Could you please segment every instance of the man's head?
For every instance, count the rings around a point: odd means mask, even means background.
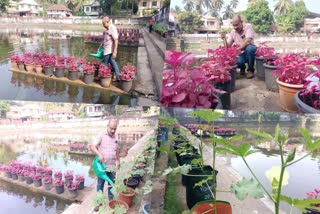
[[[236,30],[237,32],[241,32],[243,28],[243,23],[242,19],[240,15],[235,15],[232,20],[231,23],[235,31]]]
[[[107,16],[106,16],[102,19],[102,23],[105,28],[108,28],[110,24],[110,18]]]
[[[110,120],[109,121],[107,127],[107,131],[109,135],[109,136],[113,137],[115,134],[118,124],[118,120],[116,119],[112,119]]]

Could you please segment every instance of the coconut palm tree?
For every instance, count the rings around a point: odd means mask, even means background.
[[[76,6],[74,9],[74,11],[79,11],[82,6],[91,2],[91,0],[75,0],[74,3]]]
[[[192,11],[193,10],[195,5],[194,6],[194,1],[192,0],[183,0],[183,4],[185,4],[184,9],[187,11]]]
[[[231,0],[230,4],[229,4],[231,8],[232,9],[236,9],[238,5],[239,1],[237,0]],[[228,7],[228,6],[227,5],[227,7]]]
[[[291,0],[279,0],[277,4],[275,6],[274,13],[278,15],[282,15],[288,12],[289,8],[293,3],[293,1]]]
[[[234,14],[234,12],[231,4],[229,4],[229,6],[228,4],[223,12],[224,16],[223,14],[223,19],[229,19],[233,18]]]
[[[251,7],[249,8],[254,7],[258,4],[258,2],[261,0],[248,0],[248,7]]]

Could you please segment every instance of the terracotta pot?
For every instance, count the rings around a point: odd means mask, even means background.
[[[298,108],[295,103],[295,99],[294,98],[296,93],[301,90],[305,88],[303,84],[301,85],[295,85],[286,83],[279,81],[279,78],[276,79],[279,87],[279,93],[280,105],[285,111],[290,112],[298,112]]]
[[[125,193],[119,193],[119,200],[124,201],[130,208],[132,204],[132,200],[135,194],[135,190],[129,187],[128,186],[129,191]]]
[[[35,65],[35,70],[37,74],[42,74],[43,69],[42,65]]]
[[[115,205],[124,205],[127,211],[129,210],[129,207],[127,203],[123,201],[119,200],[110,200],[108,203],[108,207],[112,209],[116,208],[115,207]]]
[[[33,64],[25,64],[26,71],[29,72],[33,72],[34,66]]]
[[[191,213],[198,214],[204,214],[202,213],[211,214],[215,214],[213,202],[211,201],[205,201],[197,203],[191,210]],[[217,214],[232,214],[232,208],[229,202],[223,201],[216,201]]]

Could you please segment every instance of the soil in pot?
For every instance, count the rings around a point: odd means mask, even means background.
[[[132,200],[135,194],[135,190],[131,188],[128,187],[128,191],[124,193],[119,193],[119,200],[123,201],[124,202],[125,202],[130,208],[132,204]]]

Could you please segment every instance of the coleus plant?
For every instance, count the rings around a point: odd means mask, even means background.
[[[78,72],[78,67],[76,63],[72,61],[68,64],[68,70],[72,72]]]
[[[79,182],[83,182],[84,180],[84,176],[78,175],[76,175],[75,180]]]
[[[128,81],[133,80],[134,76],[135,78],[136,69],[134,65],[130,64],[127,64],[123,66],[121,72],[120,76],[121,80],[123,80]]]
[[[55,186],[63,186],[64,185],[64,181],[61,179],[55,179],[54,182],[53,182]]]
[[[99,75],[102,77],[111,77],[111,71],[110,64],[107,66],[103,64],[100,64],[99,69]]]
[[[83,72],[86,74],[93,74],[95,70],[95,69],[94,65],[85,63],[84,65],[83,63]]]
[[[76,181],[74,182],[70,182],[68,186],[69,191],[70,190],[74,190],[78,188],[79,184],[80,183]]]
[[[211,79],[206,77],[203,70],[196,66],[191,67],[195,60],[192,53],[185,53],[174,51],[166,51],[165,58],[165,67],[163,73],[163,83],[161,98],[161,104],[166,107],[175,107],[198,108],[211,108],[217,106],[218,100],[215,94],[219,94],[224,92],[214,88],[210,83]]]
[[[273,71],[275,75],[280,73],[279,80],[280,81],[286,83],[297,85],[305,84],[306,83],[306,79],[311,72],[312,72],[312,68],[310,67],[311,61],[307,59],[309,58],[303,57],[301,57],[299,53],[291,53],[283,56],[274,61],[275,66],[279,66],[278,67],[277,69]]]
[[[51,178],[53,177],[47,176],[43,178],[44,183],[52,183],[53,179]]]
[[[307,192],[306,194],[306,198],[309,199],[320,199],[320,194],[320,189],[319,188],[315,188],[314,191],[310,192]],[[319,201],[318,203],[314,203],[313,206],[320,207],[320,200]]]
[[[54,174],[55,177],[62,177],[62,172],[60,171],[55,171]]]
[[[66,179],[68,179],[72,180],[73,178],[73,171],[68,170],[67,172],[66,170],[66,173],[64,175]]]
[[[274,48],[273,47],[269,47],[267,44],[267,42],[262,42],[257,45],[257,49],[256,53],[255,53],[257,57],[259,57],[263,58],[266,63],[269,60],[274,60],[278,58],[278,54],[276,53]]]

